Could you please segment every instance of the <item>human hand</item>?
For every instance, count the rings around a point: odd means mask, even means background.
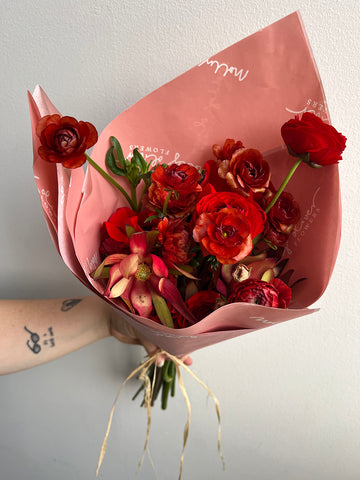
[[[143,345],[149,357],[155,354],[155,353],[161,349],[155,345],[144,337],[134,328],[128,323],[124,315],[118,310],[111,308],[110,319],[110,335],[123,343],[139,345]],[[166,359],[166,355],[162,354],[157,357],[156,362],[156,366],[162,367]],[[187,355],[180,358],[183,363],[188,366],[192,365],[192,360],[190,356]]]

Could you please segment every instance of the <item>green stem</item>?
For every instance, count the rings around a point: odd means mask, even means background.
[[[136,212],[138,212],[139,211],[137,202],[136,191],[136,186],[132,185],[131,186],[131,194],[132,202],[135,207],[135,208],[132,209]]]
[[[265,210],[266,215],[271,209],[274,205],[280,196],[289,181],[299,165],[302,161],[302,159],[298,158],[293,166],[285,178],[280,187]]]
[[[173,378],[171,384],[171,396],[174,397],[175,395],[176,377],[176,368],[174,363],[172,362],[171,366],[172,374]]]
[[[128,202],[131,208],[135,211],[137,211],[137,206],[135,201],[135,205],[132,200],[128,194],[121,185],[120,185],[109,175],[95,162],[87,155],[86,155],[88,163],[94,168],[107,180],[116,188],[121,192]]]
[[[140,211],[142,204],[141,206],[142,199],[147,189],[147,188],[146,184],[145,184],[142,191],[141,192],[138,204],[138,210],[136,211]]]
[[[165,217],[167,213],[167,210],[168,204],[170,200],[172,193],[172,191],[169,191],[165,200],[163,207],[163,216]]]

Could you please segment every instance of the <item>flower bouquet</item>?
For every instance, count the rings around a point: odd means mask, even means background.
[[[34,172],[46,220],[55,244],[65,263],[83,284],[119,310],[133,328],[167,354],[174,363],[168,362],[163,377],[163,406],[181,364],[175,359],[206,346],[311,313],[308,307],[322,295],[332,273],[340,240],[340,200],[337,164],[345,147],[345,138],[331,126],[321,83],[299,14],[294,13],[212,57],[152,93],[113,120],[99,136],[91,124],[60,115],[40,87],[29,97],[34,147]],[[154,357],[145,362],[142,369],[147,407],[155,386]],[[81,166],[86,160],[89,164],[85,174]],[[90,157],[84,152],[95,144]]]

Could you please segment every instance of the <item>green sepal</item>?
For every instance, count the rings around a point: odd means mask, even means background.
[[[136,232],[135,228],[129,225],[125,225],[125,230],[126,234],[128,237],[129,238],[132,234],[136,233]]]

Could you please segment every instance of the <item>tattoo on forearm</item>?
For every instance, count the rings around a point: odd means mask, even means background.
[[[75,306],[83,300],[81,299],[67,299],[69,300],[65,300],[62,302],[61,311],[66,312],[73,308]]]
[[[54,347],[55,345],[53,327],[50,327],[46,330],[48,331],[43,334],[42,345],[41,347],[40,342],[41,339],[38,333],[34,332],[33,332],[25,326],[24,325],[24,329],[30,334],[30,338],[26,343],[29,349],[35,354],[37,354],[41,352],[42,346],[46,346],[50,345],[50,347]]]
[[[41,350],[41,347],[39,343],[40,338],[38,334],[34,332],[31,332],[25,325],[24,329],[29,333],[30,333],[30,340],[27,340],[27,346],[28,346],[30,350],[32,350],[34,354],[38,354]],[[32,344],[31,346],[30,342],[31,340]]]

